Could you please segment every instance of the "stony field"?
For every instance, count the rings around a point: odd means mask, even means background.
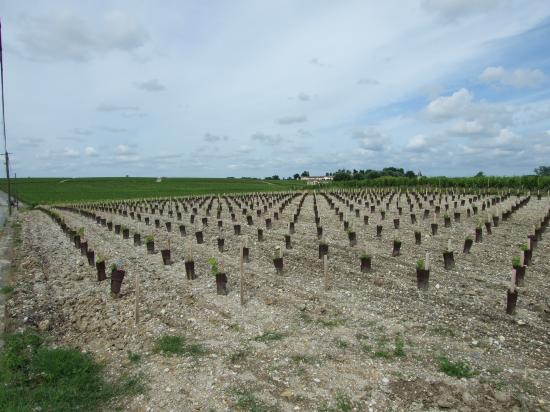
[[[144,203],[102,205],[103,210],[80,206],[81,210],[129,228],[129,240],[75,210],[50,208],[72,229],[84,228],[83,240],[110,265],[118,261],[126,272],[119,297],[110,294],[110,279],[98,282],[96,271],[54,220],[43,211],[33,210],[20,214],[21,233],[16,252],[15,290],[6,304],[12,328],[27,324],[52,333],[56,344],[81,348],[105,363],[110,374],[141,373],[149,389],[144,394],[123,401],[126,410],[269,411],[457,410],[462,411],[550,410],[550,234],[541,235],[519,292],[516,313],[510,316],[505,312],[513,258],[550,209],[550,198],[533,196],[525,204],[488,234],[483,226],[483,242],[473,244],[470,253],[462,253],[464,240],[488,214],[499,215],[520,200],[513,195],[482,210],[482,204],[492,198],[463,194],[450,197],[420,194],[416,197],[403,193],[390,196],[376,192],[341,192],[315,196],[324,241],[329,245],[328,278],[324,275],[323,260],[319,258],[313,193],[302,192],[291,194],[240,195],[226,199],[214,197],[199,205],[200,197]],[[148,254],[145,245],[134,246],[133,233],[154,236],[156,250],[170,248],[172,264],[164,265],[160,253]],[[425,292],[417,289],[416,262],[430,252],[430,287]],[[228,277],[228,295],[219,295],[207,260],[214,257]],[[247,241],[251,260],[244,264],[244,305],[241,305],[240,248]],[[224,251],[218,252],[217,204],[222,204]],[[454,268],[444,270],[443,255],[450,238],[455,261]],[[284,237],[301,201],[301,209],[291,236],[292,249],[286,249]],[[284,272],[277,274],[272,261],[277,246],[283,251]],[[197,278],[187,279],[183,261],[192,254]],[[361,273],[360,256],[366,251],[372,257],[372,271]],[[441,203],[437,235],[431,234],[435,206]],[[357,234],[357,245],[351,247],[343,221]],[[254,202],[250,226],[240,208]],[[443,227],[444,205],[448,204],[452,227]],[[402,242],[400,256],[391,257],[395,238]],[[412,224],[406,196],[410,197],[418,223]],[[135,323],[136,287],[139,283],[139,323]],[[212,207],[206,228],[200,223],[211,200]],[[202,229],[205,242],[198,245],[193,232]],[[189,223],[193,205],[197,207],[196,224]],[[233,224],[241,223],[242,235],[234,235]],[[257,228],[264,228],[264,241],[257,241]],[[415,244],[414,230],[421,231],[422,243]],[[341,221],[329,201],[345,213]],[[383,225],[382,237],[376,237],[376,225]],[[264,219],[272,217],[272,228],[267,230]],[[186,236],[179,232],[178,225],[186,225]],[[460,223],[454,220],[454,211],[461,212]],[[394,229],[393,218],[400,218],[399,229]],[[118,211],[134,212],[134,217],[121,215]],[[229,206],[233,207],[236,223],[231,220]],[[176,215],[175,205],[182,214],[181,222]],[[172,221],[171,233],[163,224]],[[289,204],[279,211],[285,199]],[[159,229],[152,223],[159,218]]]

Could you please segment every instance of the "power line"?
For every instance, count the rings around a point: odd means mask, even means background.
[[[3,134],[5,154],[6,173],[8,196],[8,209],[10,217],[12,213],[11,200],[11,190],[9,168],[9,155],[7,150],[6,129],[5,121],[4,96],[3,66],[2,49],[1,24],[0,21],[0,76],[1,88],[2,110],[3,130]]]

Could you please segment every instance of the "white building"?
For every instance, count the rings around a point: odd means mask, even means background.
[[[331,182],[334,178],[331,176],[305,176],[299,178],[300,180],[305,181],[309,185],[313,185],[327,183]]]

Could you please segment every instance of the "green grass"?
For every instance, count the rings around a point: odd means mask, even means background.
[[[293,180],[288,181],[280,180],[281,181],[255,179],[211,178],[167,178],[158,184],[155,178],[137,178],[111,177],[109,178],[77,178],[73,179],[61,178],[17,178],[16,185],[18,198],[29,205],[102,200],[178,196],[224,193],[290,190],[303,188],[306,183]],[[0,179],[0,189],[7,190],[5,179]]]
[[[250,349],[246,348],[245,348],[237,350],[237,351],[230,354],[228,360],[229,358],[230,363],[235,364],[245,360],[250,354],[251,353]]]
[[[320,412],[349,412],[355,410],[361,410],[361,405],[357,402],[352,401],[350,397],[346,394],[342,392],[338,392],[335,396],[333,405],[328,404],[324,404],[317,410]]]
[[[364,341],[369,338],[362,334],[357,334],[356,337],[360,342],[361,349],[366,353],[370,354],[372,358],[390,360],[406,356],[405,349],[405,341],[399,336],[394,339],[394,345],[393,349],[387,346],[389,342],[387,337],[384,336],[376,338],[376,345],[373,349],[372,345]]]
[[[200,344],[187,344],[185,338],[181,336],[171,335],[167,335],[159,338],[155,343],[153,351],[155,353],[161,353],[167,355],[201,356],[207,353],[206,349]]]
[[[107,382],[103,376],[102,366],[95,362],[91,356],[74,349],[58,348],[53,349],[46,346],[43,337],[32,332],[27,332],[5,335],[5,346],[0,358],[0,410],[5,411],[65,411],[82,410],[91,411],[103,409],[110,402],[120,396],[136,394],[144,390],[140,380],[134,377],[123,377],[115,382]]]
[[[242,411],[257,412],[264,412],[277,411],[278,408],[268,405],[264,402],[257,398],[253,391],[249,389],[236,389],[232,391],[236,400],[235,405],[238,409]]]
[[[434,326],[434,327],[430,329],[431,334],[434,335],[448,337],[456,337],[456,335],[455,331],[447,327],[439,326]]]
[[[403,357],[406,355],[404,349],[404,340],[400,337],[396,337],[395,340],[395,347],[393,353],[394,356],[397,357]]]
[[[324,327],[331,328],[344,325],[346,323],[346,319],[337,317],[333,318],[319,318],[315,319],[308,314],[304,312],[300,312],[299,316],[300,320],[307,324],[315,323],[319,325]]]
[[[140,363],[142,358],[140,354],[131,351],[127,351],[128,360],[132,363],[136,364]]]
[[[275,331],[267,331],[260,335],[255,337],[254,340],[258,342],[265,342],[281,340],[284,336],[280,333]]]
[[[292,362],[298,364],[307,364],[312,365],[317,363],[320,361],[315,356],[304,354],[295,354],[297,355],[292,355],[289,357]]]
[[[373,358],[391,359],[393,359],[393,355],[391,351],[384,349],[379,349],[375,350],[372,356],[373,356]]]
[[[341,349],[345,349],[349,347],[350,346],[349,342],[346,341],[338,338],[335,341],[336,346]]]
[[[331,318],[327,319],[321,318],[317,320],[318,324],[324,327],[331,328],[344,325],[346,321],[346,319],[342,318]]]
[[[2,286],[4,287],[0,288],[0,293],[7,295],[11,295],[14,291],[15,290],[14,287],[10,286]]]
[[[438,358],[439,368],[440,370],[449,376],[460,378],[468,378],[474,376],[475,374],[474,372],[467,363],[461,361],[453,362],[447,358],[442,356]]]

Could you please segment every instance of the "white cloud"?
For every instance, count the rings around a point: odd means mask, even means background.
[[[379,85],[380,83],[380,82],[374,79],[368,78],[360,78],[357,83],[360,85]]]
[[[86,136],[91,134],[91,131],[87,129],[86,129],[75,128],[71,129],[71,132],[78,135]]]
[[[534,88],[539,86],[546,81],[546,76],[540,69],[517,69],[513,71],[507,71],[501,65],[496,67],[488,67],[483,71],[479,77],[481,81],[488,84],[497,85],[509,86],[520,89],[523,88]]]
[[[464,136],[485,134],[489,132],[488,128],[478,120],[461,120],[456,123],[450,128],[449,132],[454,135],[460,135]]]
[[[442,96],[437,98],[429,103],[427,108],[427,112],[429,116],[435,119],[444,119],[454,117],[464,112],[471,104],[473,100],[473,94],[465,88],[462,88],[449,96]]]
[[[134,163],[142,161],[142,157],[136,154],[120,154],[115,156],[116,160],[120,162],[127,163]]]
[[[151,79],[151,80],[140,82],[136,82],[135,85],[138,89],[149,92],[157,92],[166,90],[166,87],[160,83],[157,79]]]
[[[125,128],[115,127],[110,127],[106,126],[101,128],[103,130],[112,133],[123,133],[128,131],[129,130]]]
[[[120,105],[104,104],[100,104],[97,108],[96,110],[100,112],[137,112],[140,110],[138,106],[128,105]]]
[[[128,146],[123,144],[118,144],[115,149],[115,153],[119,155],[126,155],[135,154],[135,150],[132,148]]]
[[[303,115],[291,115],[289,116],[285,116],[278,119],[276,121],[278,124],[285,125],[298,123],[302,123],[307,121],[307,117]]]
[[[273,135],[267,134],[260,132],[255,132],[251,137],[251,139],[256,141],[262,143],[270,145],[274,145],[278,144],[282,142],[282,137],[278,135]]]
[[[94,21],[87,21],[79,16],[59,10],[59,12],[44,16],[38,17],[23,15],[18,24],[14,25],[17,44],[22,55],[29,58],[42,61],[69,60],[80,62],[89,61],[92,57],[112,51],[132,52],[144,46],[150,37],[145,29],[132,20],[126,13],[116,12],[111,12]]]
[[[499,132],[498,136],[494,139],[496,144],[505,145],[512,143],[513,141],[517,139],[517,137],[511,130],[507,128],[502,128]]]
[[[383,135],[378,130],[371,128],[364,130],[356,130],[352,132],[352,138],[359,140],[361,149],[373,152],[377,152],[382,151],[387,149],[387,142],[388,138]]]
[[[458,20],[470,16],[489,12],[504,6],[510,1],[508,0],[481,0],[477,1],[467,0],[424,0],[422,3],[423,8],[428,11],[435,13],[445,20],[452,21]]]
[[[29,138],[25,138],[19,139],[16,143],[20,146],[29,147],[29,148],[41,146],[40,145],[45,142],[45,138],[27,137]]]
[[[93,157],[97,155],[97,153],[96,149],[90,146],[89,146],[85,148],[84,153],[85,155],[89,157]]]
[[[62,153],[63,156],[66,157],[70,157],[74,158],[75,157],[79,157],[80,155],[79,151],[75,149],[69,148],[65,148]]]
[[[203,137],[203,140],[210,143],[221,141],[221,140],[226,141],[228,140],[228,136],[224,136],[216,135],[209,133],[205,133]]]
[[[425,136],[421,134],[418,134],[411,138],[407,144],[406,148],[411,151],[423,151],[427,146],[427,140]]]
[[[321,61],[319,58],[315,57],[310,60],[310,64],[317,66],[322,68],[331,67],[329,64],[322,62]]]
[[[238,149],[237,148],[238,153],[245,154],[253,152],[254,149],[250,146],[246,145],[240,145]]]

